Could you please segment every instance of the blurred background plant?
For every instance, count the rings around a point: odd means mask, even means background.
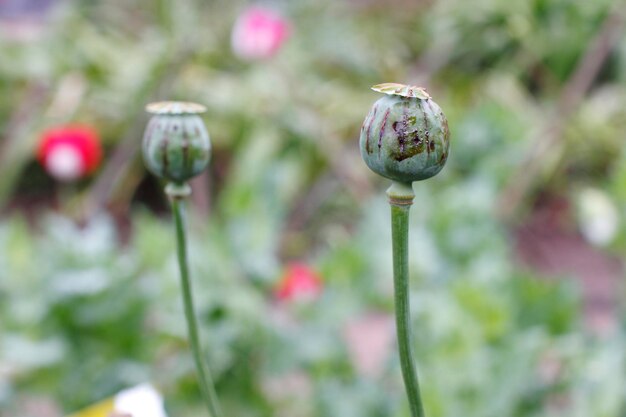
[[[210,108],[206,120],[214,146],[210,172],[194,181],[192,263],[203,333],[227,416],[399,416],[407,414],[393,340],[391,263],[385,183],[372,176],[359,158],[357,142],[361,122],[377,95],[367,88],[375,83],[393,81],[424,85],[446,112],[452,132],[451,158],[440,176],[418,186],[411,231],[411,264],[416,344],[428,416],[625,416],[626,343],[622,307],[623,254],[626,247],[626,152],[622,146],[626,121],[626,50],[623,1],[542,0],[510,1],[309,0],[265,2],[177,0],[86,1],[0,0],[0,203],[0,417],[58,417],[149,379],[163,391],[170,416],[200,414],[201,406],[185,341],[173,248],[161,185],[145,174],[138,154],[144,122],[143,103],[161,98],[197,101]],[[35,159],[45,132],[67,124],[89,126],[101,137],[105,159],[95,172],[68,185],[56,182]]]

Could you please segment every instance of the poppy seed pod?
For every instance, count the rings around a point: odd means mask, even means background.
[[[142,146],[143,156],[146,166],[153,174],[180,185],[198,174],[206,168],[209,162],[211,148],[209,135],[199,114],[205,112],[206,108],[200,104],[181,102],[160,102],[149,104],[145,109],[154,115],[149,122],[144,135]]]
[[[360,148],[362,157],[369,168],[380,175],[395,181],[406,183],[427,179],[437,174],[444,166],[449,154],[449,130],[447,120],[441,109],[422,88],[391,83],[375,85],[372,90],[387,94],[374,104],[361,129],[360,140]]]

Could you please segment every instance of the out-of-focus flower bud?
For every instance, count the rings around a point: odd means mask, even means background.
[[[276,11],[258,6],[252,6],[243,12],[238,18],[234,26],[231,39],[233,53],[241,59],[250,60],[263,59],[271,57],[276,53],[289,37],[290,31],[290,23]]]
[[[387,94],[374,104],[361,129],[360,148],[362,157],[369,168],[380,175],[395,181],[406,183],[427,179],[437,174],[444,166],[449,155],[449,130],[447,120],[441,109],[422,88],[398,84],[389,83],[373,86],[372,90]]]
[[[147,167],[152,173],[173,183],[180,184],[197,175],[206,168],[209,162],[211,146],[208,132],[199,114],[205,112],[206,108],[199,104],[183,102],[160,102],[149,104],[145,109],[150,113],[154,114],[147,126],[143,139],[142,148],[144,161]]]
[[[60,181],[73,181],[92,173],[99,165],[102,158],[102,148],[97,132],[89,126],[69,125],[51,128],[43,132],[37,151],[37,158],[48,174]]]
[[[322,281],[318,274],[311,268],[307,265],[303,263],[293,263],[288,265],[276,289],[275,293],[277,298],[282,301],[295,301],[315,299],[320,295],[323,287]]]

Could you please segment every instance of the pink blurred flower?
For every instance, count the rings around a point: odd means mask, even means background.
[[[361,374],[368,377],[376,377],[380,376],[393,349],[394,337],[394,321],[392,315],[377,313],[367,313],[348,322],[344,328],[343,335],[354,367]]]
[[[308,300],[317,298],[321,293],[323,285],[321,279],[317,273],[304,263],[293,263],[288,265],[275,291],[276,297],[282,301],[289,301]]]
[[[250,60],[269,58],[275,54],[285,42],[288,38],[290,34],[290,22],[274,10],[258,6],[252,6],[244,11],[237,19],[234,26],[231,39],[234,54],[243,59]]]
[[[60,181],[72,181],[92,173],[98,167],[102,157],[102,149],[97,132],[90,127],[78,125],[70,125],[51,128],[43,132],[37,151],[37,158],[48,174]]]

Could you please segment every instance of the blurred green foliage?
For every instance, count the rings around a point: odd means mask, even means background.
[[[132,242],[119,248],[111,219],[100,215],[81,228],[60,217],[47,217],[34,236],[25,222],[15,219],[0,228],[2,278],[0,312],[2,318],[0,401],[4,415],[30,416],[24,404],[47,397],[68,412],[105,397],[122,388],[151,379],[163,390],[171,415],[193,415],[202,409],[188,350],[171,239],[172,227],[144,213],[137,216]],[[229,414],[256,416],[275,415],[405,415],[406,409],[395,351],[391,346],[382,353],[382,368],[374,375],[363,371],[351,353],[355,343],[345,335],[348,323],[377,314],[392,318],[388,239],[370,239],[384,228],[383,222],[374,220],[388,214],[384,199],[374,198],[354,237],[339,238],[335,247],[320,254],[313,263],[325,277],[325,291],[320,299],[299,303],[278,303],[270,290],[278,277],[270,273],[258,282],[246,272],[253,260],[240,259],[230,239],[214,239],[224,231],[215,223],[193,237],[191,254],[195,291],[208,359],[217,376],[218,388]],[[489,245],[481,244],[471,248],[473,262],[455,271],[445,271],[452,263],[435,256],[412,261],[414,274],[413,309],[417,352],[427,408],[432,416],[472,416],[597,415],[618,416],[623,406],[623,373],[616,372],[626,359],[622,335],[596,342],[580,333],[579,298],[571,284],[546,282],[515,271],[495,255]],[[423,227],[423,219],[412,222],[419,242],[428,241],[431,232]],[[379,332],[355,342],[366,346],[387,335]]]
[[[148,100],[170,98],[196,101],[208,105],[207,125],[214,143],[210,220],[195,218],[191,254],[195,291],[207,352],[228,416],[404,416],[407,411],[393,345],[375,376],[361,370],[345,331],[352,321],[391,314],[391,262],[385,184],[371,176],[358,156],[357,131],[376,95],[367,88],[384,80],[425,84],[449,117],[452,134],[451,158],[441,175],[417,186],[411,222],[411,264],[416,348],[427,410],[430,417],[624,416],[626,343],[622,328],[601,340],[582,331],[580,291],[572,282],[543,280],[513,263],[508,229],[495,217],[502,193],[517,183],[520,167],[554,120],[560,118],[561,95],[608,16],[621,14],[620,1],[538,0],[519,2],[500,0],[420,2],[389,0],[383,2],[310,0],[276,2],[293,22],[293,36],[277,56],[264,62],[242,63],[229,52],[230,27],[245,2],[177,0],[67,1],[56,8],[39,40],[23,43],[0,36],[0,87],[0,197],[5,204],[54,187],[31,162],[40,129],[75,119],[98,127],[108,148],[109,160],[97,177],[76,186],[83,204],[95,208],[83,228],[62,216],[48,214],[33,221],[7,215],[0,225],[0,407],[1,417],[43,417],[27,405],[39,401],[53,403],[51,417],[78,409],[133,384],[153,380],[163,391],[172,417],[202,413],[186,342],[170,225],[148,213],[135,192],[144,175],[137,153],[144,122],[143,106]],[[626,155],[622,145],[626,118],[626,44],[621,37],[604,61],[587,93],[569,115],[557,142],[536,157],[543,167],[517,209],[522,213],[533,205],[537,191],[576,196],[583,186],[598,190],[619,214],[608,249],[626,249]],[[327,285],[322,298],[305,304],[279,304],[270,291],[289,259],[303,259],[319,269]],[[105,204],[118,210],[134,201],[129,241],[123,244],[113,220],[99,211]]]

